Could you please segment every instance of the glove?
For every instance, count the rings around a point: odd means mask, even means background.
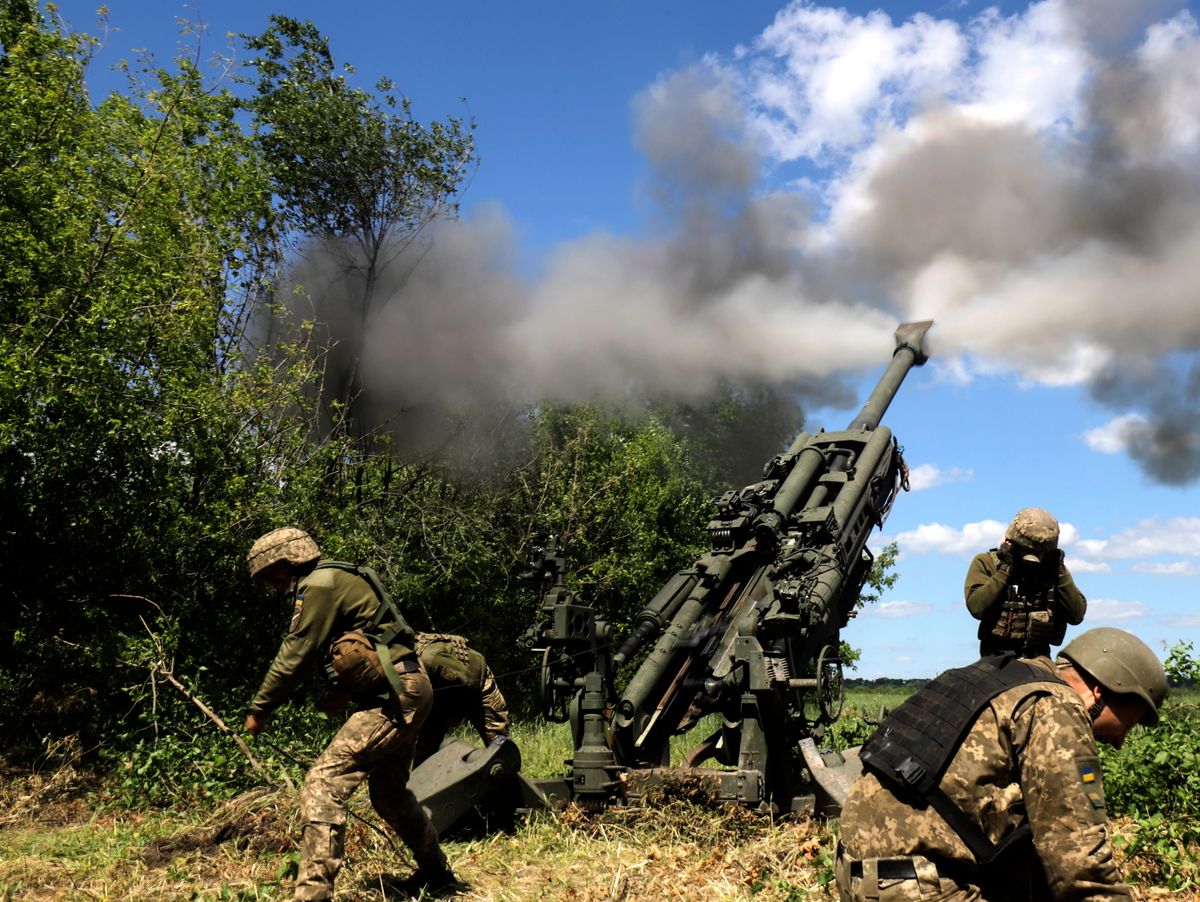
[[[1062,578],[1065,572],[1065,553],[1060,549],[1056,549],[1047,555],[1043,565],[1046,569],[1046,573],[1050,582],[1055,582]]]
[[[1007,573],[1012,570],[1014,561],[1012,546],[1008,541],[1003,541],[997,549],[997,554],[999,559],[1001,571]]]

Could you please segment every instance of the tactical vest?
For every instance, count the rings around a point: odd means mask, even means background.
[[[367,566],[338,561],[325,560],[318,563],[315,569],[338,569],[358,576],[368,583],[379,601],[377,609],[369,624],[361,631],[377,656],[379,669],[393,692],[400,698],[405,690],[400,682],[391,650],[392,644],[399,644],[409,652],[415,650],[417,642],[415,633],[400,612],[374,569]],[[337,683],[336,675],[332,672],[331,665],[326,664],[332,680]]]
[[[932,806],[961,838],[984,872],[993,871],[1003,855],[1030,836],[1030,826],[1026,822],[999,843],[992,843],[982,829],[940,787],[941,780],[976,719],[990,701],[1005,690],[1025,684],[1059,682],[1053,674],[1008,654],[984,658],[967,667],[950,670],[937,677],[890,714],[863,746],[860,755],[864,768],[872,772],[902,800],[919,807]]]
[[[1007,650],[1032,655],[1048,653],[1049,644],[1061,642],[1066,624],[1056,624],[1053,604],[1054,584],[1032,587],[1006,585],[1004,596],[998,606],[998,611],[991,626],[981,625],[980,637],[984,653],[992,654]],[[1000,561],[995,550],[991,550],[995,564]]]

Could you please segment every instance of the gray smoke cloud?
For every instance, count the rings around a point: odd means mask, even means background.
[[[906,318],[934,318],[938,353],[966,355],[978,369],[1008,369],[1047,383],[1084,385],[1093,398],[1122,414],[1137,413],[1137,428],[1125,428],[1125,448],[1152,479],[1178,485],[1200,477],[1200,451],[1192,398],[1200,338],[1197,296],[1200,274],[1200,37],[1190,13],[1156,21],[1168,3],[1124,4],[1121,16],[1104,17],[1096,5],[1052,2],[1033,5],[1023,19],[979,24],[962,70],[980,76],[964,98],[930,102],[860,155],[832,214],[837,244],[858,272],[868,273],[898,300]],[[1003,65],[988,54],[989,42],[1025,40],[1028,46],[1044,46],[1052,30],[1055,44],[1078,54],[1079,107],[1058,106],[1053,117],[1038,117],[1036,92],[1026,115],[1013,117],[1001,101],[982,96],[983,72]],[[1017,82],[1025,73],[1013,68],[1007,78]]]
[[[631,403],[658,395],[694,400],[732,385],[775,387],[800,403],[847,403],[846,376],[878,365],[889,357],[897,321],[932,318],[937,358],[966,361],[970,369],[1015,371],[1042,382],[1082,386],[1117,413],[1141,415],[1124,436],[1127,450],[1155,480],[1182,484],[1200,475],[1200,444],[1188,437],[1192,411],[1179,397],[1194,382],[1200,338],[1195,288],[1200,280],[1200,30],[1191,15],[1166,0],[1044,0],[1008,17],[992,9],[963,24],[921,15],[902,23],[796,1],[750,47],[657,80],[633,104],[637,143],[651,167],[644,194],[653,201],[654,227],[638,238],[597,234],[558,247],[536,280],[519,275],[513,225],[500,208],[478,209],[464,221],[439,223],[394,259],[380,281],[361,353],[363,381],[374,418],[411,436],[444,434],[446,423],[503,421],[523,404],[586,400]],[[329,276],[336,249],[325,248],[297,279],[327,299],[354,294],[352,283]],[[357,351],[332,316],[326,319],[346,352]]]
[[[344,249],[334,245],[310,247],[290,275],[304,298],[297,309],[329,328],[329,384],[336,396],[345,391],[354,360],[361,359],[362,394],[358,409],[372,427],[391,430],[409,452],[429,453],[451,440],[462,441],[481,446],[523,406],[552,402],[598,401],[636,409],[663,398],[697,402],[717,392],[758,398],[790,432],[800,429],[806,403],[853,404],[844,374],[887,363],[892,349],[894,315],[838,296],[799,251],[811,221],[808,199],[791,192],[756,194],[763,161],[745,131],[745,114],[732,85],[707,66],[665,76],[634,102],[638,141],[652,169],[644,189],[655,205],[656,217],[649,235],[636,239],[599,233],[563,245],[554,252],[537,280],[519,275],[514,225],[499,206],[479,208],[462,221],[440,221],[392,257],[377,282],[361,346],[356,338],[362,317],[361,280]]]

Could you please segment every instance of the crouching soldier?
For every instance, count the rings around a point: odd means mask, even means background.
[[[320,658],[334,680],[335,689],[317,707],[331,713],[353,702],[356,708],[308,772],[301,794],[302,852],[294,899],[323,900],[333,898],[334,882],[343,860],[348,799],[365,778],[368,782],[371,805],[413,852],[418,870],[400,888],[412,893],[453,888],[456,882],[430,820],[406,786],[419,730],[432,706],[432,687],[415,654],[416,637],[370,568],[322,559],[317,543],[303,530],[289,526],[261,536],[250,549],[248,563],[251,576],[293,598],[293,613],[289,629],[251,705],[244,726],[251,734],[264,730],[271,712],[295,691],[305,671]]]
[[[443,634],[418,633],[416,639],[417,654],[434,688],[434,702],[432,710],[420,732],[414,763],[419,764],[438,750],[449,730],[466,720],[474,727],[486,747],[497,738],[508,736],[510,723],[507,704],[483,655],[471,647],[463,636]]]
[[[1134,724],[1154,725],[1167,692],[1167,679],[1157,656],[1135,636],[1117,629],[1098,628],[1083,633],[1062,649],[1057,661],[997,656],[942,674],[889,715],[860,751],[865,771],[851,788],[842,815],[836,875],[842,902],[904,902],[927,899],[960,902],[1042,899],[1067,900],[1132,899],[1112,858],[1096,740],[1118,747]]]

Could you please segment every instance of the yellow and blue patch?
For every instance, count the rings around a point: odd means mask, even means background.
[[[1077,769],[1084,794],[1088,800],[1093,823],[1103,823],[1107,818],[1104,799],[1102,775],[1099,758],[1094,756],[1076,758]]]

